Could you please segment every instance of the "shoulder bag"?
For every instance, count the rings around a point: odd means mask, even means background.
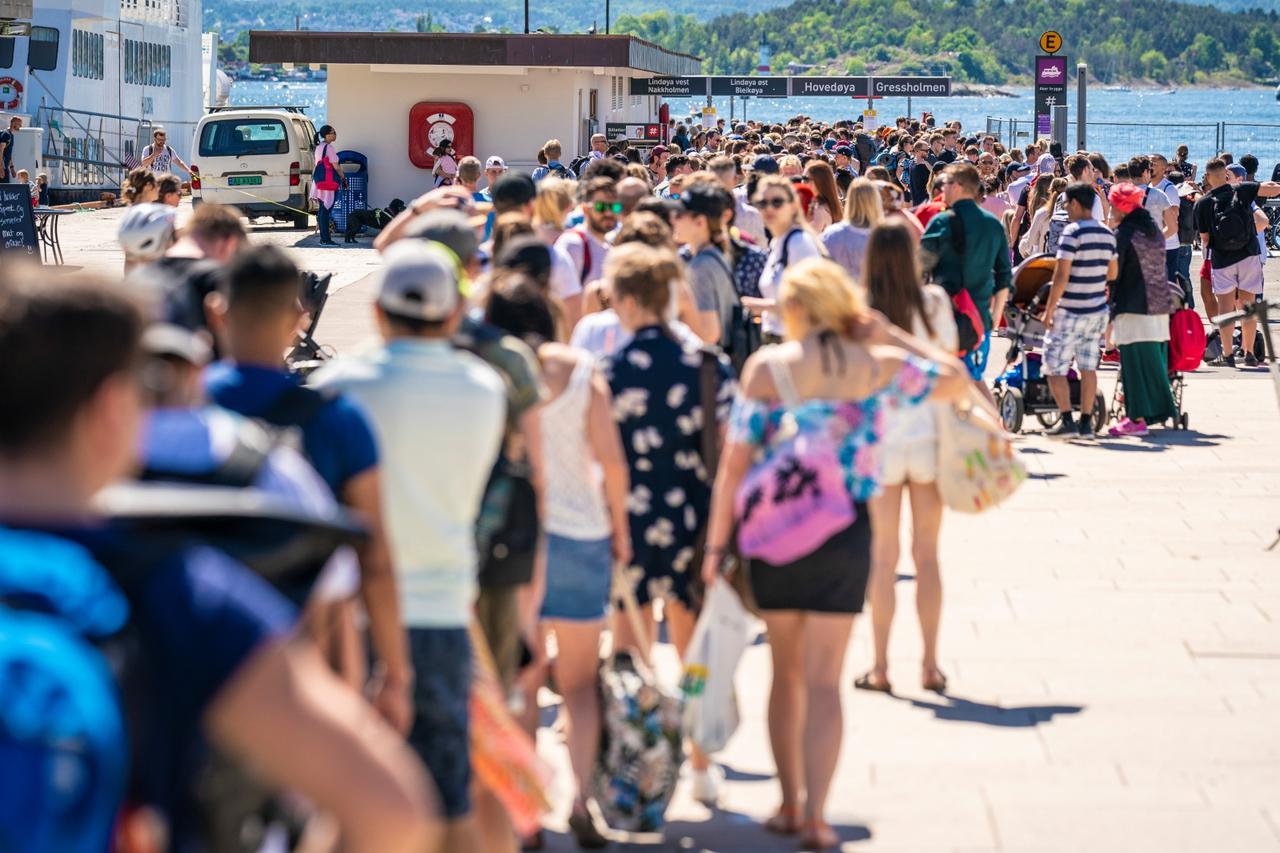
[[[1026,469],[1019,461],[998,414],[977,389],[970,386],[967,398],[949,407],[943,407],[938,416],[938,489],[944,503],[949,509],[962,513],[977,514],[998,505],[1012,495],[1027,477]]]

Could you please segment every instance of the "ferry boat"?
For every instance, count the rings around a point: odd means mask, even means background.
[[[205,40],[202,53],[201,0],[39,0],[34,5],[29,36],[0,38],[0,86],[9,96],[0,106],[0,111],[24,117],[26,126],[42,129],[43,169],[49,173],[52,203],[97,200],[103,192],[118,192],[125,173],[138,163],[155,127],[166,128],[168,143],[185,162],[190,162],[194,130],[203,112],[208,80],[215,80],[216,36]]]

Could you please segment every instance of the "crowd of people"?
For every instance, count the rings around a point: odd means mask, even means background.
[[[1204,247],[1210,303],[1221,313],[1262,292],[1255,200],[1280,191],[1220,157],[1205,164],[1202,188],[1187,157],[1139,156],[1113,170],[1101,156],[1040,143],[1008,151],[992,137],[912,118],[882,131],[799,118],[784,124],[674,125],[671,144],[639,149],[592,136],[590,152],[567,163],[561,142],[548,140],[532,175],[508,169],[502,157],[460,158],[445,185],[364,221],[378,230],[375,314],[381,345],[329,361],[305,378],[284,360],[305,320],[300,271],[284,250],[250,243],[237,212],[206,203],[178,228],[170,179],[142,168],[130,175],[120,233],[126,282],[16,274],[0,287],[0,393],[12,407],[0,428],[0,638],[23,626],[29,643],[0,642],[0,664],[33,663],[32,650],[55,642],[66,665],[39,685],[40,698],[13,706],[12,665],[0,674],[0,791],[27,789],[19,849],[258,849],[272,831],[286,840],[341,837],[342,850],[538,850],[541,830],[522,831],[491,780],[476,772],[476,684],[491,686],[529,735],[539,726],[538,690],[554,689],[574,782],[569,828],[584,849],[610,843],[595,797],[602,728],[598,671],[603,648],[648,650],[664,632],[685,656],[706,591],[735,570],[763,619],[773,662],[767,716],[781,805],[763,827],[823,850],[839,843],[825,813],[843,737],[841,675],[855,617],[871,604],[875,661],[855,686],[886,693],[903,496],[909,501],[925,690],[947,689],[937,650],[943,600],[938,541],[944,507],[938,488],[939,412],[962,399],[980,405],[990,348],[1021,258],[1051,253],[1057,264],[1045,307],[1045,369],[1063,416],[1051,435],[1091,437],[1088,393],[1076,423],[1065,377],[1093,384],[1104,347],[1119,347],[1129,416],[1111,432],[1137,436],[1172,414],[1167,365],[1168,317],[1176,299],[1191,303],[1190,245]],[[799,437],[821,450],[844,501],[824,535],[788,558],[738,557],[736,532],[768,497],[738,500],[755,471]],[[714,805],[724,776],[713,755],[687,744],[692,796]],[[641,608],[637,624],[613,618],[621,599]],[[1253,328],[1244,327],[1243,358],[1251,366]]]

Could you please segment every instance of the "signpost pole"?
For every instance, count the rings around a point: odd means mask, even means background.
[[[1067,112],[1068,108],[1066,104],[1057,104],[1053,106],[1052,121],[1052,139],[1057,142],[1064,152],[1067,148]]]
[[[909,120],[913,115],[912,108],[912,99],[910,95],[908,95],[907,100],[907,110],[906,115]]]
[[[1081,151],[1086,150],[1087,104],[1087,64],[1081,61],[1077,66],[1077,125],[1076,142],[1077,150]]]

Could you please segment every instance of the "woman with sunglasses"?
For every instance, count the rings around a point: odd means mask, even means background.
[[[180,205],[181,197],[181,184],[176,176],[171,174],[160,174],[157,179],[157,202],[176,208]]]
[[[786,177],[771,176],[762,179],[758,185],[755,205],[761,214],[768,232],[774,236],[770,246],[769,256],[759,282],[762,298],[743,297],[744,307],[762,315],[763,332],[766,342],[778,342],[783,334],[782,319],[774,309],[780,283],[786,268],[808,258],[823,256],[824,252],[816,236],[809,227],[794,186]]]
[[[840,840],[825,818],[826,801],[840,755],[843,728],[840,677],[856,613],[862,611],[871,563],[871,526],[866,503],[878,490],[878,445],[887,409],[912,409],[926,400],[956,400],[968,391],[967,372],[956,358],[891,326],[881,315],[868,310],[861,292],[836,263],[812,257],[789,269],[780,284],[779,304],[787,342],[757,351],[747,362],[716,475],[702,573],[707,586],[718,582],[720,565],[730,541],[736,495],[753,463],[769,456],[775,444],[797,434],[828,435],[835,444],[843,482],[853,506],[853,520],[806,555],[780,566],[754,558],[750,563],[750,583],[767,625],[773,673],[768,705],[768,729],[781,792],[779,812],[764,825],[771,832],[802,835],[803,849],[829,849]]]

